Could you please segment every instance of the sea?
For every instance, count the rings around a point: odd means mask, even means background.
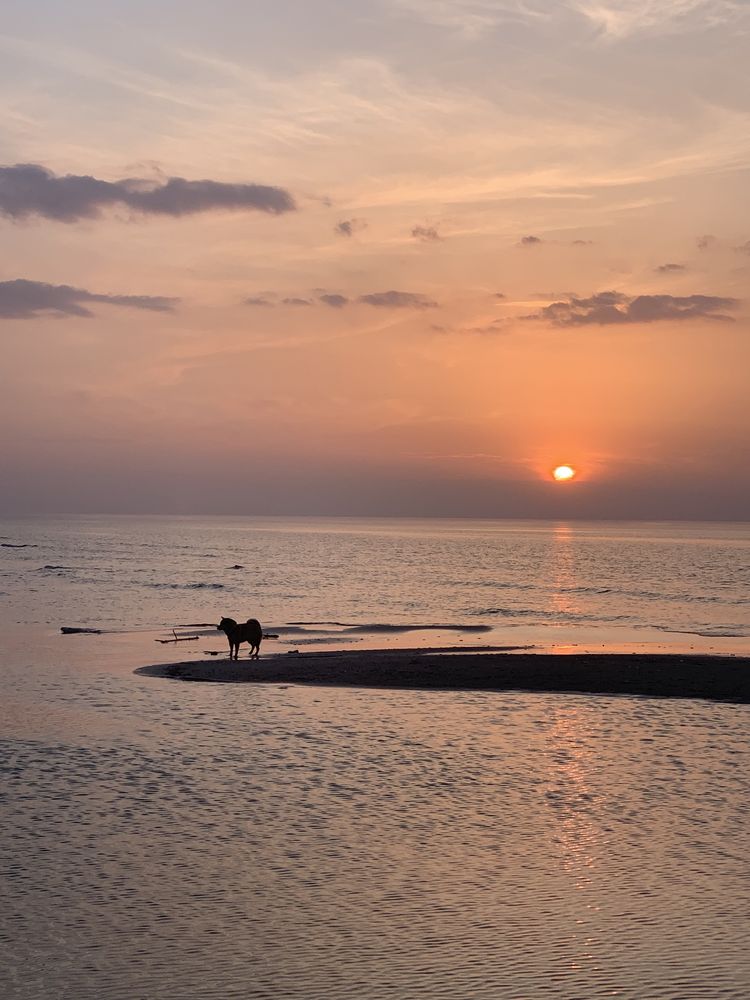
[[[750,997],[747,902],[750,871],[750,714],[747,706],[698,700],[515,692],[399,691],[276,684],[197,684],[135,674],[145,664],[225,655],[226,640],[214,627],[221,616],[260,618],[266,632],[262,656],[296,656],[319,649],[520,647],[563,655],[584,651],[710,652],[725,656],[750,655],[750,524],[283,518],[61,516],[0,520],[0,872],[0,996],[9,1000],[191,1000],[196,998],[525,1000],[602,997],[675,1000]]]

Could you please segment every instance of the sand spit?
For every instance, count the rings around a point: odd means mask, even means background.
[[[750,704],[750,658],[668,654],[585,654],[561,655],[521,652],[518,647],[497,647],[489,653],[462,649],[420,650],[416,649],[313,652],[273,656],[254,661],[192,661],[142,667],[135,672],[149,676],[202,682],[255,683],[296,683],[388,688],[478,690],[512,690],[641,695],[661,697],[703,698]]]

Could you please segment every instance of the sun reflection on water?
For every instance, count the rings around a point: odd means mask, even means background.
[[[561,615],[579,615],[581,610],[573,592],[577,584],[577,573],[574,534],[571,526],[565,523],[555,525],[552,537],[550,561],[550,578],[552,586],[550,609]]]

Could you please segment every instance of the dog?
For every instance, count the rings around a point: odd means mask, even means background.
[[[216,628],[225,633],[229,642],[230,654],[230,659],[238,660],[239,647],[242,642],[248,642],[250,646],[250,658],[258,658],[261,643],[263,636],[262,627],[257,619],[248,619],[246,623],[237,623],[234,619],[223,617]]]

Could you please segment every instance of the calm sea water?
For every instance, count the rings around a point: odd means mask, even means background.
[[[176,657],[175,648],[154,643],[168,625],[215,621],[217,613],[258,614],[266,624],[342,622],[368,627],[350,634],[324,625],[291,626],[264,654],[307,643],[484,641],[508,637],[553,643],[627,640],[701,642],[737,652],[747,636],[750,538],[746,525],[559,525],[527,523],[114,519],[6,521],[0,550],[3,695],[0,705],[0,868],[5,876],[0,921],[0,996],[9,1000],[191,1000],[201,998],[536,1000],[540,998],[746,998],[750,993],[750,954],[746,946],[750,832],[750,714],[747,707],[698,701],[548,694],[386,691],[263,685],[188,684],[134,675],[137,665]],[[489,632],[395,632],[391,625],[490,625]],[[102,626],[107,634],[60,636],[60,624]],[[206,630],[195,646],[220,648],[219,638]]]
[[[680,634],[742,641],[750,638],[750,524],[716,524],[564,523],[332,519],[170,518],[94,518],[0,521],[0,615],[15,622],[128,629],[217,620],[224,613],[241,621],[252,615],[274,630],[292,622],[317,623],[332,622],[384,626],[451,624],[487,627],[518,642],[540,635],[544,641],[599,633],[626,642]]]

